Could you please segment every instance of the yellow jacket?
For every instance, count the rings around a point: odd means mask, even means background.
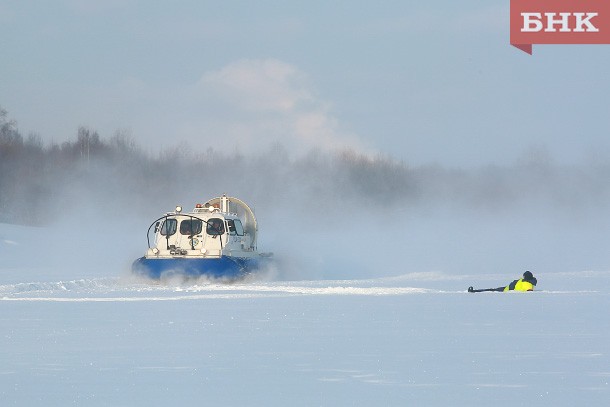
[[[515,280],[509,284],[509,285],[504,288],[504,291],[508,291],[512,290],[517,291],[533,291],[534,289],[534,285],[530,282],[523,279],[518,279],[520,280]]]

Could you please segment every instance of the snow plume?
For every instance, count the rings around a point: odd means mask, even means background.
[[[143,254],[146,246],[146,229],[155,218],[179,204],[186,208],[223,193],[240,198],[254,207],[260,225],[259,250],[274,252],[278,260],[277,275],[285,279],[344,278],[399,275],[422,272],[439,272],[453,274],[501,273],[500,285],[529,269],[536,273],[604,269],[610,264],[605,243],[610,224],[610,188],[607,182],[610,166],[602,161],[578,166],[564,166],[541,154],[529,154],[512,166],[491,166],[475,169],[453,169],[440,166],[411,167],[388,156],[372,156],[353,150],[306,149],[296,156],[280,143],[261,151],[230,152],[210,149],[202,153],[178,145],[157,155],[143,152],[128,134],[119,132],[108,140],[86,127],[80,128],[75,141],[45,147],[36,137],[24,139],[5,113],[0,143],[0,215],[3,222],[41,224],[52,227],[52,238],[45,239],[44,252],[53,258],[58,269],[75,270],[74,278],[108,276],[106,269],[128,269],[130,261]],[[31,232],[18,238],[12,233],[2,234],[2,249],[31,251]],[[268,110],[293,109],[296,96],[278,91],[266,104]],[[85,275],[78,268],[93,263],[100,268]]]
[[[357,137],[342,130],[337,120],[332,114],[330,105],[314,93],[313,87],[306,75],[294,66],[275,59],[264,60],[239,60],[217,71],[205,73],[198,84],[198,90],[204,97],[224,104],[225,111],[232,112],[234,119],[228,120],[224,117],[214,123],[214,131],[222,136],[221,147],[236,147],[241,151],[262,151],[277,142],[281,143],[293,153],[315,147],[325,150],[334,150],[348,147],[363,150],[364,145]],[[200,134],[210,134],[209,117],[205,123],[195,123],[192,128]]]

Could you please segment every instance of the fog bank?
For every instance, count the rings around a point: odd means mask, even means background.
[[[387,156],[373,156],[350,150],[333,151],[311,150],[296,155],[277,143],[261,153],[226,152],[209,149],[203,153],[182,144],[156,155],[148,154],[127,135],[120,132],[105,140],[93,130],[81,126],[74,142],[45,145],[35,136],[23,137],[4,114],[0,139],[0,222],[51,227],[61,233],[70,233],[73,227],[85,223],[97,233],[79,234],[79,244],[89,247],[89,239],[108,246],[120,240],[122,251],[113,250],[113,256],[124,255],[126,264],[145,249],[145,230],[153,219],[178,204],[188,207],[224,193],[246,201],[255,209],[260,225],[260,249],[275,252],[283,267],[283,278],[348,278],[421,272],[521,274],[525,269],[548,272],[609,268],[610,258],[604,245],[610,208],[610,161],[568,166],[553,162],[552,158],[533,154],[510,166],[491,165],[475,169],[457,169],[434,165],[414,167]]]

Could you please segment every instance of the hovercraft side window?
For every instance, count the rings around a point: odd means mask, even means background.
[[[234,235],[243,236],[244,232],[243,227],[240,220],[238,219],[229,219],[227,220],[228,230],[230,235]]]
[[[207,234],[214,236],[224,234],[224,222],[222,219],[218,218],[212,218],[208,220],[206,230]]]
[[[173,219],[169,218],[171,219],[166,219],[163,223],[160,229],[160,234],[166,236],[170,236],[176,233],[177,227],[177,219]]]
[[[198,219],[186,219],[181,221],[180,226],[180,233],[183,235],[196,235],[201,233],[202,229],[202,221]]]

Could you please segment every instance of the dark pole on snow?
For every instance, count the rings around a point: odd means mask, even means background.
[[[467,291],[471,293],[484,292],[503,292],[505,288],[505,287],[494,288],[482,289],[473,289],[473,287],[469,287]]]

